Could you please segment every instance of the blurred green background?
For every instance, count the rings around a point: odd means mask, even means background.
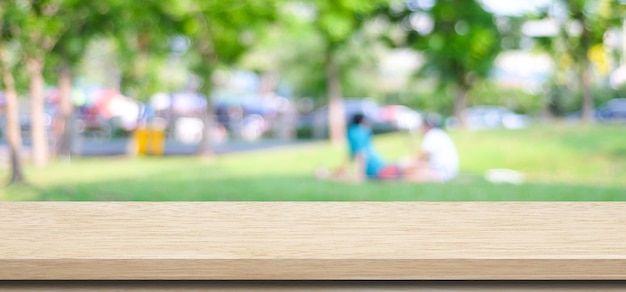
[[[242,1],[156,0],[135,1],[19,0],[0,2],[0,181],[0,200],[134,200],[179,201],[250,200],[425,200],[429,201],[518,200],[599,200],[622,201],[626,194],[626,0],[543,0],[521,1],[473,0],[301,0],[250,0]],[[370,182],[358,185],[317,180],[313,174],[318,166],[334,166],[345,158],[345,123],[351,114],[362,111],[374,123],[375,143],[389,162],[414,153],[419,147],[418,129],[425,114],[438,113],[460,151],[461,175],[449,184],[421,184]],[[487,174],[494,169],[514,170],[524,176],[521,184],[499,183]]]

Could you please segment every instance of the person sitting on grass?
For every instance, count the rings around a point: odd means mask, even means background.
[[[359,113],[352,117],[346,133],[348,142],[349,159],[343,163],[335,170],[331,173],[325,169],[319,169],[317,173],[318,177],[327,179],[350,180],[358,182],[362,181],[366,178],[375,179],[394,179],[401,178],[402,174],[399,166],[394,164],[387,164],[378,153],[375,149],[372,143],[372,132],[368,123],[363,114]],[[352,173],[347,170],[351,163],[355,169]]]
[[[422,127],[422,138],[421,150],[417,155],[416,161],[411,165],[407,171],[407,175],[411,181],[419,181],[446,182],[452,180],[458,175],[459,167],[459,160],[457,150],[453,141],[447,133],[440,128],[441,120],[440,115],[427,115],[424,119]]]
[[[424,139],[422,145],[422,151],[415,157],[408,158],[399,163],[393,164],[386,163],[375,149],[372,143],[372,132],[363,114],[355,114],[352,118],[347,130],[347,138],[349,146],[349,159],[331,173],[325,169],[318,169],[317,174],[318,178],[361,182],[367,178],[379,180],[401,180],[411,182],[445,182],[455,177],[458,170],[458,159],[455,146],[447,134],[437,127],[437,120],[433,118],[426,119],[423,129]],[[355,168],[350,173],[346,168],[352,163]]]

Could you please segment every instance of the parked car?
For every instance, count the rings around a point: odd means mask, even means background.
[[[421,127],[423,118],[422,114],[412,109],[402,105],[391,105],[382,107],[382,116],[383,120],[390,123],[395,126],[399,130],[415,130]]]
[[[626,98],[616,98],[610,100],[605,104],[597,108],[595,112],[596,119],[601,122],[626,122]]]
[[[31,141],[32,117],[30,113],[30,109],[28,108],[18,115],[18,119],[20,127],[21,136],[24,141]],[[45,129],[48,132],[52,131],[53,122],[56,112],[55,108],[49,104],[45,104],[44,107],[43,121]],[[0,139],[6,139],[7,128],[7,124],[6,115],[4,112],[0,112]]]
[[[239,95],[225,96],[215,95],[212,100],[212,104],[215,116],[216,126],[237,138],[254,141],[262,137],[271,127],[270,121],[276,110],[270,102],[255,95]],[[150,106],[154,109],[154,113],[164,117],[177,133],[183,131],[185,134],[176,134],[176,137],[182,137],[187,142],[197,140],[197,135],[195,131],[177,130],[184,125],[195,128],[206,110],[207,102],[205,96],[195,93],[158,93],[151,98]],[[196,121],[185,119],[179,123],[175,120],[181,118],[192,118]]]
[[[528,118],[526,115],[518,114],[504,107],[498,106],[473,106],[475,107],[470,107],[465,110],[466,122],[467,128],[471,130],[492,129],[499,128],[514,129],[518,129],[526,127],[528,123]],[[446,122],[447,127],[452,128],[458,127],[458,120],[455,118],[449,118]]]

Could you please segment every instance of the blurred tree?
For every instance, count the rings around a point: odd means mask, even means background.
[[[0,66],[2,77],[2,83],[4,90],[5,103],[6,133],[8,143],[9,157],[11,172],[9,183],[19,183],[24,181],[24,177],[22,169],[21,152],[22,146],[21,131],[19,119],[18,104],[18,97],[15,85],[15,80],[13,72],[13,64],[9,50],[11,34],[14,34],[17,27],[13,24],[18,22],[13,18],[20,15],[15,10],[15,3],[7,2],[0,2]]]
[[[239,63],[240,67],[261,74],[265,72],[274,72],[279,74],[281,82],[289,83],[292,95],[316,99],[324,94],[325,80],[323,61],[321,54],[323,42],[312,24],[314,12],[312,6],[302,2],[287,2],[281,4],[277,12],[276,22],[258,36],[258,42],[243,57]]]
[[[47,55],[57,42],[63,33],[70,26],[62,15],[65,10],[63,8],[64,0],[43,0],[33,1],[19,1],[12,12],[15,20],[12,24],[18,27],[13,37],[20,42],[20,52],[25,63],[25,67],[30,79],[29,89],[31,112],[32,157],[34,164],[40,168],[47,164],[49,152],[44,106],[45,102],[44,89],[45,84],[43,72]]]
[[[245,66],[259,69],[280,71],[281,76],[292,86],[295,94],[315,99],[319,104],[329,104],[328,122],[330,138],[333,143],[343,143],[345,138],[345,120],[342,100],[344,94],[370,96],[375,85],[365,81],[369,72],[376,72],[375,51],[379,46],[376,42],[378,36],[375,29],[368,29],[367,25],[372,23],[377,12],[387,7],[387,1],[368,1],[370,2],[314,0],[310,1],[289,1],[280,6],[278,21],[272,28],[269,34],[264,35],[262,41],[244,61]],[[317,100],[321,96],[325,96],[324,100]]]
[[[326,41],[317,27],[317,13],[313,4],[306,2],[286,2],[280,6],[277,22],[264,34],[259,36],[260,40],[251,52],[246,53],[240,64],[244,68],[258,72],[278,72],[283,82],[289,85],[291,93],[297,97],[307,97],[313,99],[316,103],[325,105],[328,101],[327,92],[327,79],[325,69],[325,61]],[[376,19],[370,18],[336,51],[337,61],[341,66],[340,78],[343,95],[370,97],[378,91],[376,80],[378,65],[377,58],[383,50],[389,50],[380,43],[380,24]]]
[[[573,0],[569,1],[561,1],[566,7],[569,16],[563,24],[561,31],[562,35],[568,44],[568,52],[577,63],[577,71],[579,75],[579,83],[583,94],[582,115],[583,121],[591,121],[593,118],[593,110],[594,106],[593,97],[591,94],[591,85],[592,81],[588,53],[593,45],[602,42],[602,36],[604,29],[597,26],[597,22],[587,9],[587,2],[591,3],[599,1]]]
[[[611,27],[618,27],[622,25],[626,9],[626,5],[618,0],[602,0],[598,1],[580,0],[560,0],[553,3],[544,13],[543,17],[557,22],[559,26],[558,36],[536,36],[539,46],[551,52],[557,64],[557,74],[565,75],[569,67],[577,74],[577,80],[573,83],[578,85],[582,94],[582,121],[589,122],[593,120],[594,100],[592,92],[593,81],[592,76],[592,65],[594,56],[597,62],[598,50],[603,51],[603,45],[606,31]],[[559,77],[556,81],[565,82],[563,77]],[[602,67],[601,61],[597,64]]]
[[[523,27],[524,23],[528,20],[528,16],[509,15],[503,16],[494,16],[495,22],[498,29],[500,33],[501,39],[502,50],[506,51],[511,50],[515,50],[526,49],[529,38],[523,34]]]
[[[485,80],[474,85],[468,94],[469,94],[469,106],[492,105],[502,106],[518,113],[529,114],[534,114],[540,112],[544,104],[538,94],[530,92],[526,90],[514,88],[507,88],[500,86],[494,82],[489,80]]]
[[[144,1],[124,1],[117,4],[115,13],[109,12],[114,26],[111,32],[117,48],[117,63],[121,73],[120,90],[126,95],[139,100],[145,100],[152,94],[167,87],[169,80],[161,77],[161,70],[167,66],[167,61],[172,52],[171,45],[172,39],[182,31],[181,21],[169,12],[174,1],[152,0]]]
[[[213,86],[213,74],[219,67],[232,64],[256,42],[258,32],[267,28],[269,23],[275,20],[278,0],[251,0],[242,2],[190,0],[182,1],[172,1],[169,11],[175,18],[181,21],[182,32],[190,41],[190,46],[188,54],[191,64],[191,69],[201,80],[200,89],[207,98],[207,106],[203,119],[204,128],[198,154],[202,156],[212,156],[211,143],[211,135],[213,127],[214,111],[212,102]]]
[[[339,58],[340,51],[351,42],[356,32],[361,31],[368,20],[372,20],[381,10],[385,10],[388,6],[388,1],[381,0],[377,1],[330,0],[310,0],[317,18],[313,25],[319,33],[323,41],[324,49],[323,53],[326,78],[326,87],[329,104],[328,113],[329,134],[331,143],[336,144],[345,144],[345,132],[346,128],[342,98],[343,92],[341,76],[344,65]]]
[[[90,2],[75,0],[65,0],[59,16],[72,25],[67,27],[60,36],[58,40],[47,56],[48,67],[53,68],[53,76],[57,77],[59,93],[59,109],[52,134],[56,136],[55,154],[67,157],[71,155],[73,140],[74,121],[73,112],[74,108],[71,99],[73,72],[79,64],[85,53],[88,45],[93,39],[113,29],[114,25],[111,20],[115,11],[107,1]]]
[[[436,76],[441,90],[450,85],[455,87],[454,113],[462,126],[465,124],[464,110],[467,104],[468,92],[474,81],[478,79],[486,78],[493,66],[495,58],[502,49],[501,42],[501,36],[493,16],[489,13],[475,0],[440,0],[432,1],[410,0],[402,7],[391,11],[390,18],[401,25],[406,31],[406,44],[413,49],[422,53],[425,58],[425,64],[420,70],[420,76]]]

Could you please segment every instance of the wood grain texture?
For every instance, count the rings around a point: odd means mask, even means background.
[[[626,203],[291,203],[287,202],[257,203],[121,203],[38,202],[34,203],[0,203],[0,279],[9,280],[271,280],[377,280],[394,279],[417,280],[484,280],[493,279],[514,280],[543,279],[626,280]]]

